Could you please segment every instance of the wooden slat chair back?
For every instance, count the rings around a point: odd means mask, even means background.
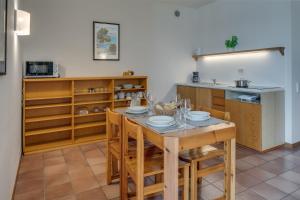
[[[199,195],[198,192],[198,182],[202,183],[202,177],[215,173],[223,171],[225,176],[225,164],[226,160],[225,159],[227,151],[226,150],[226,144],[223,144],[223,148],[217,148],[211,145],[207,145],[200,148],[188,150],[181,153],[179,157],[182,160],[191,164],[191,200],[197,200]],[[226,112],[219,111],[214,109],[201,107],[199,110],[209,112],[211,116],[223,120],[230,121],[230,113]],[[202,167],[202,162],[210,160],[215,159],[223,156],[223,161],[221,158],[219,163],[213,165],[208,167]],[[225,182],[224,187],[224,195],[217,199],[226,199],[228,191]]]
[[[112,180],[119,178],[119,164],[121,157],[121,144],[122,124],[122,115],[118,113],[112,111],[108,108],[107,107],[106,114],[106,121],[107,141],[107,171],[107,184],[111,184]]]

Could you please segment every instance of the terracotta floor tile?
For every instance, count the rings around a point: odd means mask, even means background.
[[[89,164],[90,165],[102,164],[106,162],[106,159],[104,155],[100,150],[96,149],[90,151],[88,151],[84,153],[85,158],[86,156],[87,161]]]
[[[300,190],[297,190],[297,191],[291,194],[291,196],[292,196],[297,199],[299,200],[300,198]]]
[[[291,151],[283,148],[278,148],[280,149],[276,149],[270,152],[271,153],[277,156],[281,156],[280,157],[293,153]]]
[[[65,162],[64,157],[62,156],[55,156],[57,157],[53,157],[45,159],[44,162],[45,166],[49,166],[53,165],[64,164]]]
[[[236,161],[236,168],[241,171],[245,171],[250,169],[254,167],[255,166],[247,162],[240,159]]]
[[[68,171],[71,172],[69,171],[79,170],[90,166],[88,164],[86,161],[73,161],[65,163],[67,164]]]
[[[83,167],[85,168],[81,168],[77,170],[73,170],[68,172],[71,179],[72,180],[84,177],[93,176],[94,176],[94,175],[91,169],[89,168],[91,167]]]
[[[44,168],[44,162],[41,158],[41,160],[25,161],[22,161],[20,165],[19,173],[29,172],[30,171],[42,169]]]
[[[282,158],[290,161],[294,163],[295,163],[295,164],[300,166],[300,157],[296,156],[292,154],[290,154],[285,156]]]
[[[284,178],[290,181],[300,185],[300,174],[296,173],[292,171],[288,171],[280,175],[280,177]]]
[[[19,194],[16,194],[13,199],[14,200],[44,200],[44,190],[37,190],[33,191]]]
[[[219,190],[224,191],[224,180],[220,180],[220,181],[214,183],[213,185],[215,185]],[[240,193],[246,190],[247,188],[244,187],[238,183],[236,183],[236,194],[239,193]]]
[[[107,185],[106,177],[106,173],[101,173],[103,174],[99,174],[95,175],[98,182],[99,186],[102,186]]]
[[[95,177],[91,176],[86,176],[88,177],[83,177],[72,180],[71,181],[74,191],[76,194],[79,193],[89,190],[99,187],[99,185]]]
[[[250,155],[252,156],[248,156],[240,160],[247,162],[252,165],[257,166],[264,164],[266,161],[260,158],[255,155]]]
[[[236,178],[237,183],[238,183],[242,186],[246,188],[248,188],[258,184],[262,181],[246,173],[241,173],[237,175]]]
[[[270,185],[265,183],[261,183],[261,184],[254,186],[256,187],[251,188],[252,191],[269,200],[279,200],[286,196],[287,194]]]
[[[103,191],[99,188],[95,188],[95,189],[90,190],[80,193],[76,195],[77,199],[78,200],[107,200],[107,199]]]
[[[275,187],[283,192],[288,194],[293,192],[297,190],[300,186],[290,181],[288,181],[288,180],[281,177],[277,177],[273,178],[267,181],[266,183],[272,185],[274,187]]]
[[[283,158],[279,158],[269,162],[259,167],[265,170],[275,174],[277,175],[294,168],[297,166],[295,164],[287,160],[281,159]]]
[[[205,200],[214,199],[215,199],[222,196],[223,194],[223,192],[216,187],[212,185],[208,185],[200,188],[201,192],[200,190],[198,193],[199,196],[201,193],[201,198]]]
[[[51,187],[47,187],[46,190],[45,194],[46,200],[54,200],[61,198],[65,198],[73,195],[73,192],[71,183],[66,183],[64,184],[58,185]]]
[[[104,163],[102,164],[92,165],[91,168],[92,170],[95,175],[106,173],[106,164]]]
[[[54,157],[58,157],[63,155],[62,152],[62,150],[54,150],[56,151],[45,152],[44,155],[44,159],[53,158]]]
[[[86,145],[81,145],[80,148],[83,152],[90,151],[90,150],[99,149],[99,147],[95,144],[84,144]]]
[[[59,185],[70,182],[70,178],[68,174],[54,174],[56,175],[46,176],[45,179],[46,187],[51,187],[57,185]]]
[[[38,180],[28,180],[17,182],[15,192],[17,194],[25,193],[35,191],[40,191],[44,189],[44,180],[42,179]]]
[[[81,151],[79,150],[77,151],[71,151],[67,153],[64,154],[65,160],[68,163],[85,162],[86,162],[86,160]]]
[[[253,168],[245,172],[248,174],[251,176],[252,176],[262,181],[265,181],[270,179],[276,176],[276,175],[270,172],[264,170],[257,167]]]
[[[27,161],[31,162],[36,161],[42,161],[43,159],[43,153],[34,153],[36,154],[27,155],[22,157],[22,162],[27,162]]]
[[[62,149],[62,151],[64,155],[71,152],[78,152],[79,151],[80,153],[80,148],[77,146],[73,147],[70,147]]]
[[[204,177],[205,180],[211,183],[213,183],[223,179],[224,177],[224,173],[222,172],[217,172],[219,173],[215,173]]]
[[[300,174],[300,166],[298,166],[294,168],[291,170],[293,171]]]
[[[290,195],[287,196],[281,200],[300,200],[298,199],[297,199],[294,197]]]
[[[265,153],[256,154],[256,156],[266,161],[270,161],[279,158],[277,157],[281,157],[275,154],[273,154],[269,152],[266,153]]]
[[[247,191],[238,194],[236,199],[239,200],[267,200],[254,192],[250,190],[245,190]]]
[[[66,164],[60,164],[56,165],[46,166],[44,169],[45,176],[51,176],[57,174],[63,174],[67,173],[68,169]]]
[[[108,199],[112,199],[116,198],[120,196],[120,193],[119,184],[110,184],[112,185],[107,185],[102,187],[102,189]]]
[[[19,173],[18,176],[17,180],[18,182],[31,180],[42,180],[44,175],[44,173],[43,169],[37,169],[39,170],[34,170],[25,172],[23,173]]]
[[[56,200],[77,200],[75,194],[70,194],[62,197],[56,198],[54,199]]]

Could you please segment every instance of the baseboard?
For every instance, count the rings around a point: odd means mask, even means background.
[[[21,153],[19,160],[17,172],[15,179],[13,192],[11,198],[11,200],[15,199],[14,198],[16,186],[18,176],[20,168],[20,166],[23,154]]]
[[[300,141],[292,144],[288,143],[285,143],[285,147],[291,149],[298,147],[300,147]]]

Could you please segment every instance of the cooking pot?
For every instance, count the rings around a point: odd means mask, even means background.
[[[248,84],[252,81],[246,80],[240,79],[242,80],[235,80],[235,83],[236,87],[243,88],[248,88],[249,85]]]

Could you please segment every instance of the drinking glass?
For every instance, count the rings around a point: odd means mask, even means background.
[[[152,115],[155,113],[153,111],[155,103],[155,99],[153,95],[149,92],[146,92],[145,95],[145,97],[147,101],[149,108],[149,113],[147,114]]]

